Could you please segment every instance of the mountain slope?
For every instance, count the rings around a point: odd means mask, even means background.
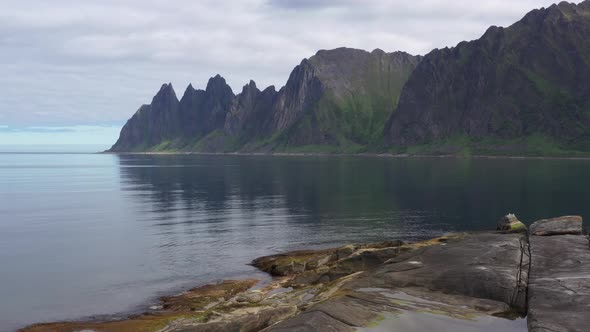
[[[254,82],[250,82],[237,97],[225,123],[224,130],[217,132],[201,143],[197,150],[212,151],[330,151],[348,151],[365,147],[381,140],[385,122],[397,103],[401,89],[421,58],[401,52],[388,53],[378,50],[371,52],[346,48],[323,50],[308,59],[304,59],[292,72],[285,86],[276,92],[273,86],[263,91],[258,90]]]
[[[284,130],[277,142],[284,147],[301,146],[318,144],[332,146],[342,149],[366,146],[378,142],[388,117],[396,106],[402,88],[421,58],[402,52],[386,53],[380,50],[369,52],[351,49],[342,48],[329,51],[320,51],[308,60],[304,60],[292,76],[285,87],[284,103],[279,96],[279,106],[274,113],[275,132]]]
[[[415,151],[419,153],[455,153],[465,148],[487,153],[545,153],[549,150],[567,150],[590,151],[590,0],[577,5],[564,2],[545,9],[535,10],[526,15],[522,20],[507,28],[492,27],[478,40],[462,43],[451,49],[434,50],[426,56],[413,73],[402,92],[397,110],[389,119],[385,133],[387,142],[398,151]],[[422,145],[422,149],[412,149],[417,145]]]

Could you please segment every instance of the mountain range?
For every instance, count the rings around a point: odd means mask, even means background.
[[[320,51],[294,68],[285,85],[277,91],[273,85],[261,91],[252,80],[236,95],[221,76],[212,77],[203,91],[189,85],[179,101],[171,84],[163,84],[149,105],[142,105],[125,125],[118,140],[109,152],[177,151],[206,152],[285,152],[431,154],[579,155],[590,153],[590,0],[576,4],[565,2],[529,12],[524,18],[507,28],[491,26],[478,40],[461,43],[452,48],[435,49],[423,57],[402,52],[387,53],[378,49],[371,52],[347,48]]]

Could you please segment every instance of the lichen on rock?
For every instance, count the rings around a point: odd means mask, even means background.
[[[497,229],[498,231],[507,232],[526,232],[527,228],[525,224],[520,221],[516,216],[515,214],[510,213],[505,216],[498,222]]]

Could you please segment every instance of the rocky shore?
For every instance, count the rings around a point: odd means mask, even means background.
[[[179,332],[204,331],[430,331],[588,331],[590,327],[590,246],[588,236],[584,234],[581,217],[569,216],[537,221],[528,228],[513,215],[508,215],[500,221],[495,232],[453,234],[421,242],[409,243],[397,240],[383,243],[350,245],[326,250],[300,251],[258,258],[251,264],[275,277],[271,283],[262,285],[255,280],[230,280],[193,289],[181,295],[162,298],[161,306],[149,312],[123,320],[96,322],[65,322],[37,324],[20,330],[25,332],[69,331],[171,331]]]

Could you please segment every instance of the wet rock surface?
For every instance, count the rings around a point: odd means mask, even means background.
[[[526,237],[519,234],[480,233],[482,234],[467,234],[458,239],[452,239],[441,245],[427,247],[401,255],[389,264],[382,265],[370,277],[356,281],[366,287],[373,285],[379,285],[385,288],[389,285],[402,286],[419,286],[448,293],[498,301],[512,306],[517,310],[524,312],[526,303],[526,292],[527,270],[521,268],[522,264],[527,264],[526,245]]]
[[[321,280],[326,281],[333,280],[349,274],[376,266],[397,255],[403,250],[407,250],[403,241],[389,241],[380,243],[368,244],[356,244],[322,250],[306,250],[296,251],[275,255],[266,256],[255,259],[251,264],[263,271],[275,276],[297,276],[302,284],[307,284],[314,283]]]
[[[526,299],[526,270],[521,270],[521,262],[526,256],[526,236],[518,234],[480,233],[482,234],[469,234],[439,239],[415,245],[406,245],[384,263],[342,281],[336,292],[324,301],[305,308],[303,314],[272,327],[268,331],[280,331],[287,327],[295,331],[313,331],[302,316],[319,312],[342,324],[335,331],[343,331],[370,326],[379,326],[386,316],[393,317],[410,312],[427,315],[450,317],[474,331],[483,330],[493,322],[479,323],[481,317],[493,317],[504,323],[503,317],[514,312],[524,312]],[[524,331],[521,324],[515,330]]]
[[[557,236],[530,236],[531,266],[528,294],[528,323],[530,331],[590,331],[590,244],[587,236],[579,235],[561,235]]]

